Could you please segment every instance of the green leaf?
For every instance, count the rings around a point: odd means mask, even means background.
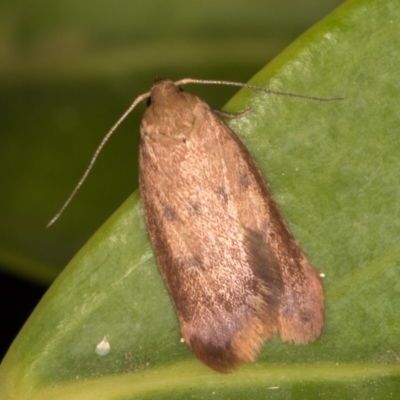
[[[292,0],[268,0],[251,7],[243,0],[219,0],[218,7],[212,1],[192,2],[181,0],[145,0],[104,2],[67,0],[41,0],[40,3],[0,1],[0,89],[2,101],[0,109],[1,132],[0,139],[0,180],[3,189],[0,198],[0,269],[48,286],[87,240],[137,186],[137,153],[139,134],[139,112],[134,113],[106,146],[84,186],[59,223],[46,231],[45,226],[65,200],[81,176],[101,138],[137,94],[147,91],[154,78],[160,76],[175,79],[193,77],[245,81],[302,32],[339,4],[343,0],[297,0],[297,11],[291,7]],[[211,92],[206,88],[193,88],[206,95],[212,106],[220,108],[234,89],[222,87]]]
[[[400,327],[398,323],[400,243],[400,224],[398,214],[400,156],[400,115],[398,111],[400,88],[398,69],[400,62],[400,7],[395,0],[356,0],[347,3],[307,33],[252,79],[251,83],[277,90],[322,97],[344,97],[343,101],[327,103],[264,94],[242,89],[226,107],[230,112],[252,108],[250,115],[228,122],[248,147],[264,173],[287,220],[313,265],[325,275],[326,325],[321,339],[306,346],[296,346],[273,340],[265,345],[256,363],[248,365],[229,375],[221,375],[203,366],[180,340],[179,328],[174,311],[156,265],[147,235],[138,194],[132,195],[88,242],[54,283],[22,330],[3,361],[0,371],[0,396],[5,399],[83,399],[191,398],[338,398],[342,399],[395,398],[400,397]],[[96,355],[95,347],[105,336],[110,344],[110,352],[104,356]]]

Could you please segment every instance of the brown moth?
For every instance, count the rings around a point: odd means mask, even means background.
[[[202,362],[219,372],[226,372],[244,363],[253,361],[263,343],[279,334],[282,340],[302,344],[319,338],[323,325],[323,292],[319,274],[310,265],[290,231],[277,206],[260,171],[248,151],[235,134],[204,101],[192,94],[183,92],[171,80],[157,80],[151,88],[149,105],[142,118],[139,166],[140,189],[147,226],[160,268],[176,308],[184,340]]]
[[[149,98],[149,105],[142,118],[139,166],[140,189],[147,226],[159,266],[177,311],[183,339],[201,361],[218,372],[228,372],[244,363],[253,361],[265,341],[278,335],[285,341],[303,344],[318,338],[322,331],[324,315],[323,294],[320,277],[307,260],[289,229],[279,210],[259,169],[246,148],[234,133],[203,100],[193,94],[182,92],[178,85],[187,83],[222,84],[245,87],[269,93],[321,101],[332,101],[341,99],[324,99],[274,91],[251,85],[233,82],[189,79],[174,82],[167,80],[156,80],[150,91],[139,96],[105,136],[81,179],[61,209],[48,225],[56,221],[87,177],[100,151],[114,131],[139,102]]]

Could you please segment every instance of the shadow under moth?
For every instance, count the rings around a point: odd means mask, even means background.
[[[244,363],[253,361],[265,341],[278,335],[282,340],[302,344],[318,339],[322,331],[324,316],[323,293],[320,277],[307,260],[282,216],[259,169],[246,148],[231,129],[223,122],[212,108],[197,96],[182,91],[178,86],[188,83],[228,84],[247,87],[275,94],[327,101],[338,99],[322,99],[273,91],[249,85],[222,81],[206,81],[191,79],[184,79],[175,83],[169,80],[156,80],[149,92],[139,96],[104,138],[83,177],[61,210],[49,225],[57,219],[87,176],[100,150],[117,127],[139,102],[148,99],[148,106],[142,118],[140,132],[139,179],[142,202],[148,230],[160,269],[176,309],[183,339],[202,362],[218,372],[228,372]]]

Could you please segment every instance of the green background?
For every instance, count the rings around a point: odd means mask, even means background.
[[[146,232],[138,192],[134,193],[86,244],[54,283],[17,338],[3,362],[0,371],[0,392],[6,398],[53,399],[82,398],[89,399],[178,398],[371,399],[399,398],[400,394],[399,361],[400,332],[398,306],[400,299],[399,271],[400,255],[399,185],[400,81],[398,75],[400,60],[400,5],[394,0],[349,1],[301,37],[252,79],[252,83],[279,90],[323,97],[345,97],[341,102],[323,103],[267,95],[247,90],[240,91],[227,105],[229,112],[252,108],[250,115],[229,122],[249,149],[267,178],[277,201],[295,234],[313,265],[324,274],[326,321],[322,338],[314,343],[299,347],[273,340],[264,347],[257,361],[229,375],[220,375],[202,365],[180,341],[179,329],[174,311],[156,266]],[[75,169],[72,189],[91,156],[82,154],[89,129],[106,131],[116,118],[106,122],[110,109],[117,107],[117,100],[106,101],[101,113],[99,68],[88,78],[96,58],[92,53],[81,69],[69,62],[60,62],[57,70],[62,84],[50,74],[44,74],[31,84],[39,88],[44,75],[58,84],[54,92],[63,99],[61,88],[88,102],[82,110],[90,119],[91,129],[79,123],[83,117],[72,105],[61,119],[64,128],[71,119],[79,126],[77,138],[48,135],[42,140],[61,151],[44,156],[37,148],[38,160],[52,160],[52,168],[47,169],[47,178],[52,177],[55,196],[45,196],[61,204],[68,194],[61,168],[54,168],[70,148],[69,169]],[[106,196],[116,194],[113,186],[125,181],[135,185],[136,172],[111,171],[112,150],[116,150],[115,163],[125,170],[123,151],[129,151],[128,159],[134,164],[132,135],[138,140],[139,110],[127,120],[100,157],[91,177],[52,231],[59,241],[73,246],[74,228],[82,234],[95,220],[95,209],[106,202]],[[214,78],[242,80],[239,60],[249,60],[251,34],[247,43],[230,58],[227,37],[240,44],[243,30],[225,28],[217,36],[209,35],[210,47],[220,59],[215,69],[202,66],[207,79],[214,69]],[[130,79],[111,60],[108,64],[119,84],[110,85],[126,102],[122,109],[138,94],[147,90],[160,67],[159,62],[149,78],[144,70],[135,95],[129,94]],[[213,105],[224,100],[208,97],[210,92],[226,92],[224,88],[190,86],[185,89],[198,93]],[[175,60],[171,48],[188,40],[188,34],[179,42],[157,47],[163,59]],[[189,76],[199,77],[194,67],[178,76],[173,65],[160,73],[173,79]],[[96,356],[94,349],[106,335],[112,350],[104,357]],[[81,92],[67,82],[68,71],[90,91]],[[256,21],[263,16],[259,8],[247,22],[259,40]],[[186,26],[189,13],[198,24],[202,12],[193,10],[176,18]],[[157,8],[158,21],[153,21],[158,29],[171,9]],[[253,52],[268,58],[268,46],[258,42]],[[21,123],[41,118],[40,113],[32,109],[29,119],[16,119]],[[46,109],[56,104],[55,98],[47,97],[46,107],[38,101],[32,102]],[[245,21],[250,6],[233,13]],[[300,17],[303,13],[287,4],[287,13]],[[36,260],[48,273],[56,262],[42,263]],[[217,18],[211,10],[204,22],[209,25]],[[126,52],[120,51],[117,58],[130,62]],[[232,8],[224,8],[226,21]],[[31,239],[39,242],[39,237],[31,233]],[[190,62],[196,60],[187,49]],[[113,149],[120,140],[123,148]],[[277,33],[283,28],[271,25]],[[264,18],[275,20],[266,12]],[[35,200],[32,193],[25,200]],[[86,157],[78,169],[77,162]]]
[[[50,229],[44,228],[64,202],[83,173],[101,138],[137,95],[148,90],[155,78],[164,77],[176,80],[185,77],[247,81],[273,57],[310,26],[331,11],[341,1],[297,1],[293,7],[293,1],[203,1],[199,2],[131,0],[101,1],[56,1],[42,0],[38,2],[22,2],[3,1],[0,5],[0,122],[0,179],[3,189],[0,198],[0,267],[48,285],[93,233],[138,185],[137,167],[138,127],[143,105],[123,124],[104,150],[89,178],[59,222]],[[221,107],[237,89],[209,87],[191,87],[214,106]]]

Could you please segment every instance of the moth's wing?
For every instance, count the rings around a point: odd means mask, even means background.
[[[309,263],[292,234],[270,192],[267,184],[261,172],[246,148],[233,132],[220,120],[221,125],[218,131],[222,145],[221,160],[225,168],[227,180],[233,203],[240,204],[235,215],[240,224],[246,228],[261,235],[263,242],[264,249],[268,254],[269,261],[260,268],[268,269],[272,262],[276,264],[282,276],[283,289],[280,296],[279,321],[279,333],[282,340],[302,344],[317,339],[322,331],[324,319],[323,291],[320,276]],[[259,272],[258,263],[252,263],[252,268]],[[232,139],[222,140],[222,135]],[[266,277],[262,282],[268,282]]]
[[[140,186],[149,233],[156,251],[158,263],[176,307],[184,340],[191,346],[197,357],[214,369],[223,372],[254,359],[263,342],[291,324],[296,318],[296,303],[289,309],[295,313],[286,313],[282,320],[283,298],[294,299],[286,291],[292,287],[284,282],[293,268],[299,269],[296,278],[303,275],[300,264],[293,267],[288,260],[294,255],[283,252],[279,249],[289,237],[289,245],[300,251],[296,243],[281,218],[260,172],[245,148],[230,129],[211,111],[203,106],[194,108],[190,132],[183,141],[171,140],[164,137],[155,140],[142,140],[140,151]],[[289,333],[285,340],[293,340]],[[284,269],[282,263],[289,263]]]
[[[305,344],[318,338],[321,334],[324,322],[324,315],[323,292],[320,276],[305,258],[303,254],[299,258],[282,269],[285,290],[280,309],[279,322],[279,332],[282,340],[293,342],[296,344]]]
[[[320,276],[309,263],[292,234],[285,220],[279,210],[259,169],[250,156],[245,158],[249,166],[249,170],[253,172],[257,185],[251,187],[250,193],[254,199],[256,192],[258,199],[264,199],[263,210],[253,214],[253,203],[243,207],[239,220],[243,222],[250,221],[252,215],[258,215],[250,225],[255,230],[263,233],[265,240],[265,244],[278,264],[282,275],[283,288],[279,313],[279,333],[282,340],[290,341],[300,345],[316,339],[321,335],[324,319],[323,291]],[[243,155],[248,152],[242,143],[236,139]],[[238,198],[245,199],[245,193],[238,193]],[[243,172],[240,170],[241,177],[243,181]],[[232,136],[236,137],[233,131]],[[264,217],[259,218],[260,214]]]

